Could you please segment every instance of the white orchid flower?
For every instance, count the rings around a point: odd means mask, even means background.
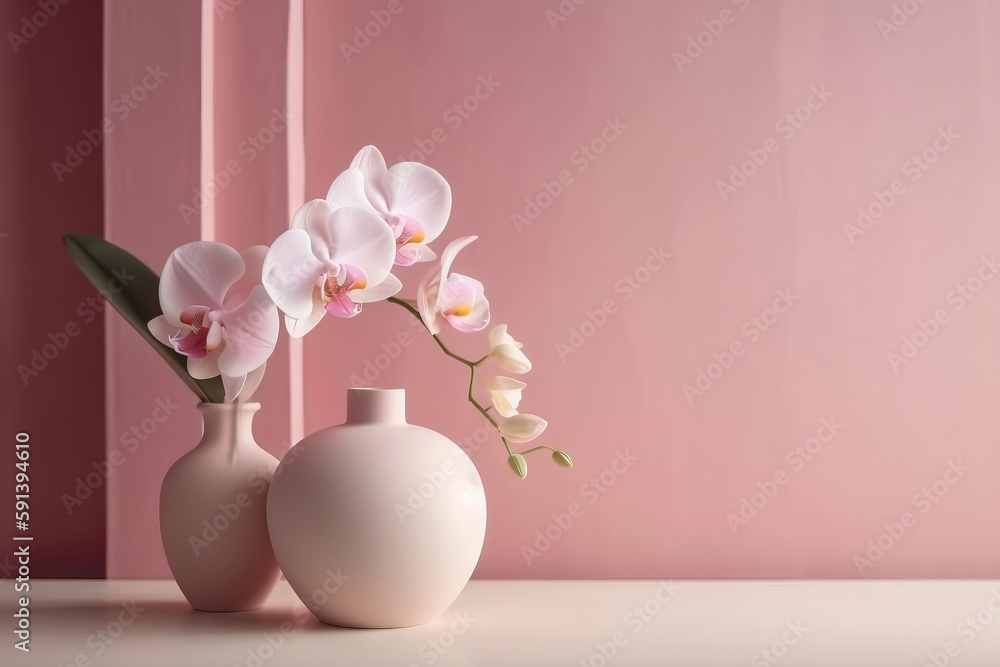
[[[382,154],[373,146],[366,146],[357,153],[348,169],[335,180],[328,192],[327,201],[334,210],[346,206],[362,207],[375,212],[387,223],[393,232],[396,248],[394,261],[396,265],[406,266],[435,259],[436,255],[426,246],[443,232],[451,212],[452,196],[449,184],[436,170],[418,162],[400,162],[388,169]]]
[[[491,349],[490,355],[494,362],[505,370],[517,374],[524,374],[531,370],[532,366],[530,361],[522,351],[522,344],[508,334],[506,324],[499,324],[492,328],[489,334]]]
[[[498,376],[491,379],[487,384],[487,389],[490,394],[494,406],[502,416],[508,418],[518,414],[517,408],[521,399],[522,390],[526,387],[525,383],[514,379],[502,376]]]
[[[439,316],[447,321],[456,329],[465,333],[479,331],[488,325],[490,318],[489,301],[485,298],[483,284],[475,279],[456,273],[449,273],[452,263],[460,250],[475,240],[477,236],[468,236],[456,240],[449,244],[442,253],[440,265],[426,276],[418,288],[417,303],[421,318],[431,334],[436,335],[440,330]]]
[[[188,372],[197,380],[221,375],[226,390],[225,401],[247,400],[259,384],[265,369],[265,363],[275,348],[279,327],[278,310],[261,284],[261,267],[267,250],[266,246],[256,246],[240,253],[222,242],[198,241],[178,247],[167,259],[159,285],[159,298],[163,314],[150,321],[147,326],[157,340],[186,356]]]
[[[291,228],[276,239],[267,254],[263,266],[263,284],[276,305],[286,316],[286,326],[293,337],[301,337],[314,328],[326,313],[349,319],[361,312],[362,304],[383,300],[397,293],[401,287],[400,281],[390,274],[395,248],[392,232],[377,215],[363,208],[349,207],[332,210],[326,201],[317,199],[307,203],[294,215]]]
[[[504,421],[499,428],[500,433],[508,440],[515,443],[527,443],[536,438],[544,431],[548,424],[547,421],[534,415],[526,414],[518,414]]]

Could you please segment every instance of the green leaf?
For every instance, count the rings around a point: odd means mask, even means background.
[[[135,257],[123,249],[102,239],[84,234],[69,234],[62,238],[72,260],[91,283],[108,301],[156,351],[188,386],[202,402],[223,403],[225,392],[220,376],[200,381],[192,378],[187,371],[187,358],[171,348],[160,343],[148,329],[147,322],[163,314],[159,304],[159,278],[156,273]]]

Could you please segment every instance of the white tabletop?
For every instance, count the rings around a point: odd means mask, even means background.
[[[2,599],[3,665],[97,665],[194,667],[204,665],[259,667],[321,665],[370,666],[494,666],[501,667],[673,665],[827,666],[914,666],[997,667],[1000,663],[1000,581],[675,581],[472,581],[446,615],[429,625],[395,630],[353,630],[326,626],[295,611],[297,599],[283,580],[262,610],[231,614],[197,613],[188,608],[173,581],[46,581],[30,582],[30,655],[14,649],[13,616],[19,596],[8,581]]]

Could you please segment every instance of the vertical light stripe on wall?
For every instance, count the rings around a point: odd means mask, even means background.
[[[200,184],[211,182],[214,174],[215,158],[214,142],[215,108],[215,78],[214,74],[215,24],[215,0],[202,0],[201,7],[201,86],[200,109],[201,140],[200,145]],[[206,240],[215,240],[215,197],[207,198],[201,211],[201,239]]]
[[[288,214],[290,220],[295,211],[305,200],[304,78],[304,15],[303,0],[289,0],[289,13],[286,86],[287,92],[288,128],[287,132]],[[289,360],[289,429],[290,443],[297,443],[304,436],[303,369],[303,347],[301,339],[288,338]]]

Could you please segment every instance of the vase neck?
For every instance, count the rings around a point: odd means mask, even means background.
[[[400,388],[387,389],[383,388],[369,389],[353,388],[348,390],[347,401],[347,415],[346,424],[368,424],[405,423],[405,390]]]
[[[199,403],[197,407],[202,416],[203,424],[203,433],[201,443],[204,445],[230,448],[243,443],[256,445],[252,432],[252,422],[254,414],[260,409],[260,403],[234,403]]]

